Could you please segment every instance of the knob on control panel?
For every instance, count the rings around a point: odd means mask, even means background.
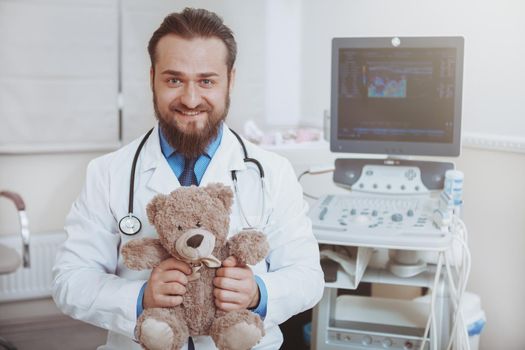
[[[393,344],[392,340],[389,338],[385,338],[382,342],[383,347],[388,348],[392,346]]]
[[[364,336],[362,340],[362,344],[365,345],[370,345],[372,342],[372,338],[369,336]]]

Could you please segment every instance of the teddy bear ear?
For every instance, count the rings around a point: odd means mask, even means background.
[[[212,183],[205,187],[204,189],[212,198],[216,198],[220,200],[226,209],[230,209],[233,203],[233,193],[230,187],[224,185],[220,183]]]
[[[159,194],[152,199],[147,206],[147,209],[146,209],[149,222],[153,225],[155,225],[156,217],[157,212],[160,210],[165,203],[167,198],[167,196],[162,194]]]

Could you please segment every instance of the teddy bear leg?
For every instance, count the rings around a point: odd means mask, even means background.
[[[187,326],[183,319],[179,316],[175,310],[162,308],[151,308],[144,311],[137,321],[136,336],[142,346],[148,350],[179,350],[188,339],[189,334]]]
[[[250,349],[255,346],[264,335],[264,328],[263,323],[259,316],[248,310],[238,310],[227,313],[220,317],[215,319],[212,325],[211,334],[216,346],[221,350],[245,350]]]

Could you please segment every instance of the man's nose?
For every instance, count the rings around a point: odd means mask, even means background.
[[[188,109],[193,109],[197,107],[201,102],[201,98],[198,89],[195,85],[194,83],[189,83],[185,85],[182,96],[181,97],[181,103],[185,105]]]

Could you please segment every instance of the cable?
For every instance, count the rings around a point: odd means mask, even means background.
[[[303,196],[314,200],[318,200],[320,198],[311,195],[303,191]],[[300,182],[301,178],[305,175],[310,173],[308,169],[307,171],[305,171],[298,176],[298,182]]]
[[[456,295],[456,312],[454,316],[454,323],[449,343],[447,349],[451,349],[455,342],[456,348],[463,349],[461,348],[469,349],[470,347],[467,329],[464,321],[462,309],[463,298],[471,268],[471,257],[466,240],[468,234],[466,226],[461,219],[454,215],[452,225],[453,239],[459,242],[462,249],[460,273],[458,275],[458,279]]]
[[[454,215],[449,229],[453,240],[459,242],[460,246],[460,252],[458,261],[454,263],[454,272],[451,267],[451,262],[455,257],[453,244],[451,250],[439,253],[435,278],[431,297],[430,312],[424,332],[421,345],[420,350],[424,348],[426,342],[429,341],[428,334],[431,326],[433,335],[432,344],[433,348],[437,350],[437,325],[435,308],[437,289],[444,259],[448,284],[448,292],[449,298],[454,309],[452,326],[450,329],[450,337],[446,349],[470,350],[469,337],[462,310],[463,298],[466,289],[471,267],[471,256],[469,251],[467,242],[468,232],[465,224],[460,218]],[[447,254],[451,254],[450,258]]]
[[[331,165],[313,166],[311,167],[307,170],[301,173],[298,177],[298,182],[300,182],[302,177],[307,174],[314,175],[318,175],[326,173],[332,172],[335,170],[334,166],[330,164]],[[303,196],[314,200],[318,200],[320,198],[307,193],[303,191]]]
[[[454,244],[451,251],[446,253],[450,253],[451,257],[445,254],[445,265],[448,284],[448,294],[452,305],[455,311],[452,317],[453,321],[450,335],[448,345],[445,349],[450,350],[454,345],[454,349],[470,349],[470,345],[467,328],[464,320],[462,308],[463,298],[469,276],[471,264],[471,257],[466,240],[468,233],[465,225],[458,216],[453,216],[451,224],[449,228],[453,240],[460,243],[460,252],[459,261],[454,261],[454,272],[451,268],[451,260],[455,260]]]
[[[436,293],[434,292],[438,286],[441,273],[443,254],[444,253],[440,252],[438,258],[433,286],[433,292],[431,296],[430,312],[425,328],[423,335],[422,340],[420,347],[420,350],[423,350],[425,344],[428,340],[428,334],[430,329],[431,323],[433,328],[433,334],[436,334],[435,323],[435,301]],[[434,348],[438,348],[436,344],[434,344]]]
[[[464,321],[462,310],[463,297],[470,272],[471,264],[471,256],[467,244],[463,239],[463,237],[452,235],[453,239],[458,241],[462,247],[462,252],[465,254],[461,262],[461,272],[458,276],[458,282],[455,298],[456,296],[456,311],[454,315],[454,320],[447,350],[451,349],[453,344],[455,344],[455,348],[460,349],[470,349],[470,345],[468,335],[467,328]],[[466,236],[466,227],[462,221],[457,217],[454,224],[459,224],[459,225]],[[453,284],[452,277],[451,275],[448,282],[452,285]]]

